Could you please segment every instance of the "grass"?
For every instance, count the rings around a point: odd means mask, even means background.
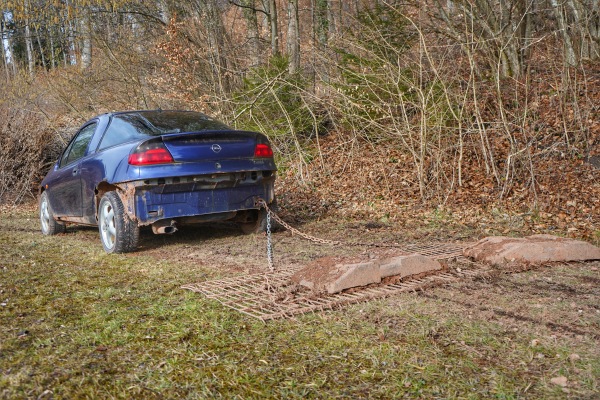
[[[241,268],[234,260],[241,259],[243,265],[261,266],[263,253],[254,249],[261,238],[241,236],[231,230],[189,231],[178,237],[144,237],[145,250],[127,255],[105,255],[95,229],[79,228],[53,238],[40,235],[34,211],[15,210],[0,217],[0,398],[14,398],[386,398],[510,399],[523,398],[593,398],[599,396],[600,359],[598,345],[598,291],[592,286],[581,289],[581,276],[595,283],[600,274],[584,266],[547,271],[562,277],[563,285],[577,291],[558,295],[555,287],[541,285],[548,276],[537,271],[481,282],[473,281],[427,291],[420,295],[408,294],[325,313],[304,315],[294,319],[263,323],[237,313],[199,295],[180,289],[182,284],[221,277]],[[305,254],[308,248],[290,244],[280,250]],[[569,380],[565,388],[550,382],[552,378],[563,375]],[[536,288],[515,291],[515,286]]]

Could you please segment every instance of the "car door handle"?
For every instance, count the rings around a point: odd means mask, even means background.
[[[72,170],[72,175],[74,176],[78,174],[79,170],[76,168]]]

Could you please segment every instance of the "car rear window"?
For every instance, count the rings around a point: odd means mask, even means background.
[[[104,135],[100,146],[100,150],[120,144],[128,142],[166,134],[189,132],[231,130],[228,126],[203,114],[194,112],[152,111],[144,111],[142,112],[128,113],[115,115],[112,119]]]
[[[217,130],[230,130],[231,128],[219,121],[215,120],[208,116],[201,113],[191,112],[154,111],[139,112],[138,115],[147,121],[162,134],[185,132],[212,131]]]

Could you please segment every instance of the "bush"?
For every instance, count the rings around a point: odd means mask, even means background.
[[[16,203],[22,201],[26,198],[33,198],[37,192],[37,186],[47,171],[58,157],[63,146],[63,142],[50,126],[48,119],[42,114],[22,109],[10,108],[3,105],[0,109],[0,203]]]

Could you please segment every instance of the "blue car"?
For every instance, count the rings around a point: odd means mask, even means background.
[[[259,204],[260,199],[271,205],[275,201],[274,186],[276,171],[272,148],[266,136],[260,133],[236,130],[204,114],[190,111],[169,111],[157,110],[107,113],[96,117],[85,123],[73,137],[59,159],[41,183],[39,206],[42,234],[49,235],[65,232],[66,224],[76,224],[98,226],[102,245],[107,253],[121,253],[135,250],[138,245],[140,227],[151,226],[154,234],[174,233],[180,225],[225,220],[238,223],[246,234],[266,229],[265,211]]]

